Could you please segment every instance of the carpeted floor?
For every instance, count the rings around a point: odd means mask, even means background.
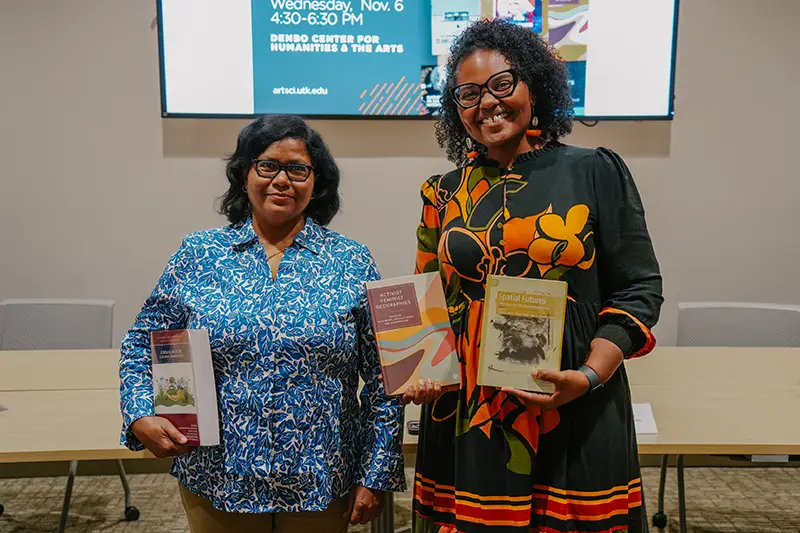
[[[754,533],[775,533],[800,532],[800,468],[691,468],[686,471],[687,500],[689,531],[693,533],[739,532]],[[138,522],[122,522],[123,500],[119,479],[113,476],[80,476],[76,479],[67,532],[102,532],[183,533],[188,531],[174,479],[165,474],[130,475],[133,500],[142,514]],[[0,501],[5,507],[5,513],[0,519],[0,533],[30,533],[53,532],[57,529],[66,478],[0,479]],[[658,468],[644,468],[643,472],[648,513],[656,511]],[[678,532],[674,470],[670,470],[667,487],[666,511],[669,515],[669,532]],[[410,492],[396,495],[396,525],[400,527],[410,522]],[[351,533],[368,532],[370,527],[351,527]]]

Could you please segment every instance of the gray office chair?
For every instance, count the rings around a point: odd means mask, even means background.
[[[678,332],[676,345],[681,346],[730,347],[800,347],[800,306],[776,304],[729,302],[687,302],[678,304]],[[653,517],[653,525],[662,530],[667,526],[667,516],[664,512],[664,493],[668,459],[668,455],[663,455],[661,465],[658,499],[658,510]],[[684,474],[684,455],[677,455],[676,461],[680,523],[680,532],[686,533]]]
[[[0,350],[32,350],[107,349],[112,347],[113,308],[114,301],[87,300],[10,299],[0,301]],[[117,465],[125,496],[125,508],[124,515],[127,522],[139,519],[139,512],[131,503],[129,484],[122,461],[116,460]],[[77,462],[71,460],[59,529],[60,533],[65,530],[73,485],[77,469]],[[0,504],[0,515],[3,510]]]

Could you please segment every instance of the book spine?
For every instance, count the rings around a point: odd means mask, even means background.
[[[187,331],[187,339],[189,347],[188,354],[191,366],[191,370],[194,386],[193,390],[195,405],[197,412],[193,413],[163,415],[188,439],[187,446],[201,446],[202,443],[199,418],[200,398],[202,394],[201,388],[197,379],[197,366],[194,345],[196,341],[193,337],[193,331]]]
[[[380,367],[383,380],[383,384],[386,395],[392,395],[395,391],[396,385],[392,382],[391,373],[385,372],[384,358],[379,345],[379,340],[380,334],[376,326],[377,322],[377,318],[374,309],[377,302],[374,299],[373,294],[376,289],[372,289],[367,285],[365,283],[366,298],[367,296],[371,327],[375,337],[376,343],[376,349],[378,353]]]
[[[489,316],[492,310],[492,304],[494,296],[493,284],[493,275],[489,274],[485,283],[484,304],[481,320],[481,329],[478,335],[479,341],[478,367],[477,384],[484,384],[484,369],[486,358],[486,342],[483,341],[483,336],[488,329]]]
[[[198,431],[199,433],[201,446],[214,446],[220,444],[220,434],[216,385],[209,335],[207,329],[191,330],[190,335],[192,347],[192,368],[195,386]]]
[[[567,283],[563,281],[562,303],[560,317],[560,331],[558,337],[558,368],[560,369],[563,362],[564,340],[564,335],[566,320],[566,314],[568,303],[568,294],[569,288]]]

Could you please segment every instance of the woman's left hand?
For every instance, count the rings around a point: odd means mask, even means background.
[[[539,407],[543,409],[555,409],[582,396],[589,390],[590,384],[585,374],[576,370],[553,371],[547,370],[534,370],[531,375],[535,379],[552,383],[556,386],[554,393],[550,394],[531,392],[510,388],[503,388],[502,390],[521,399],[530,407]]]
[[[351,490],[348,511],[350,515],[350,524],[366,524],[377,518],[383,510],[384,500],[384,492],[361,486],[354,486]]]

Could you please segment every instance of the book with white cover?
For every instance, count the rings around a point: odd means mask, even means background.
[[[187,446],[215,446],[220,444],[220,435],[215,378],[208,334],[206,330],[170,330],[151,332],[154,408],[155,414],[168,420],[188,439]]]

